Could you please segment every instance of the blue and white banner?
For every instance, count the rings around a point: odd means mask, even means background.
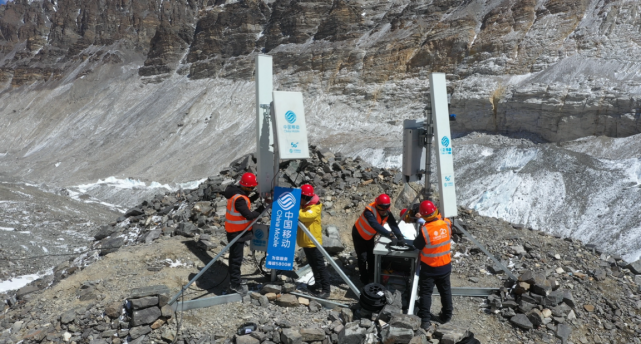
[[[272,212],[267,251],[266,267],[271,269],[286,270],[293,270],[293,264],[294,260],[301,194],[301,190],[299,189],[276,187],[274,191],[274,201],[272,205]]]

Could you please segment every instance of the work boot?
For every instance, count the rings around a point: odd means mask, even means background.
[[[230,284],[228,288],[228,293],[237,293],[243,296],[247,293],[246,285],[236,284]]]
[[[446,315],[442,312],[440,312],[438,316],[438,319],[441,324],[445,324],[451,321],[452,316],[450,315]]]
[[[429,331],[432,325],[430,321],[422,321],[420,326],[423,330],[428,331]]]
[[[307,289],[312,293],[317,293],[320,288],[320,285],[316,284],[311,285],[307,284]]]
[[[323,291],[321,292],[316,295],[318,298],[327,299],[329,298],[331,293],[329,292],[331,291]]]

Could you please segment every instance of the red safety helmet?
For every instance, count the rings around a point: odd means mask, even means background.
[[[427,200],[426,200],[422,202],[421,201],[419,208],[419,213],[424,217],[429,217],[433,215],[438,211],[436,207],[431,201]]]
[[[390,197],[386,194],[380,194],[375,200],[375,202],[376,206],[381,208],[382,209],[386,209],[390,207],[391,201]]]
[[[402,219],[407,211],[407,208],[405,208],[401,210],[400,213],[399,217]]]
[[[255,187],[258,185],[256,177],[253,173],[248,172],[243,174],[239,183],[241,186],[248,187]]]
[[[305,184],[301,186],[301,194],[304,196],[312,197],[314,194],[314,189],[312,185],[308,184]]]

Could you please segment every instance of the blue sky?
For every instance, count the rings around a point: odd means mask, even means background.
[[[0,0],[0,4],[5,4],[7,1],[8,0]]]

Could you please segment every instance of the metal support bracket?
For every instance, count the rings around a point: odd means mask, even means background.
[[[494,261],[494,263],[501,267],[504,272],[512,279],[517,282],[518,278],[505,266],[496,258],[479,242],[467,231],[460,226],[457,219],[454,219],[453,224],[456,228],[462,232],[480,249],[490,258]]]
[[[338,306],[338,307],[349,308],[349,306],[348,305],[320,298],[296,292],[291,292],[291,294],[302,297],[314,300],[316,301],[325,307],[325,308],[332,309]]]
[[[185,291],[196,281],[216,262],[218,258],[222,256],[235,242],[239,240],[248,229],[252,227],[255,222],[262,217],[264,213],[271,209],[271,203],[263,211],[259,216],[255,219],[238,235],[226,246],[191,280],[182,288],[180,292],[173,296],[171,300],[167,303],[172,306],[174,303],[181,295]]]
[[[180,301],[170,305],[175,312],[180,311],[184,311],[193,309],[204,308],[224,304],[235,302],[242,302],[242,295],[235,293],[232,294],[212,297],[185,301]]]
[[[360,298],[360,291],[334,261],[331,257],[317,240],[311,233],[303,223],[299,221],[297,226],[311,239],[314,244],[324,256],[335,270],[341,277],[354,293],[359,300]]]

